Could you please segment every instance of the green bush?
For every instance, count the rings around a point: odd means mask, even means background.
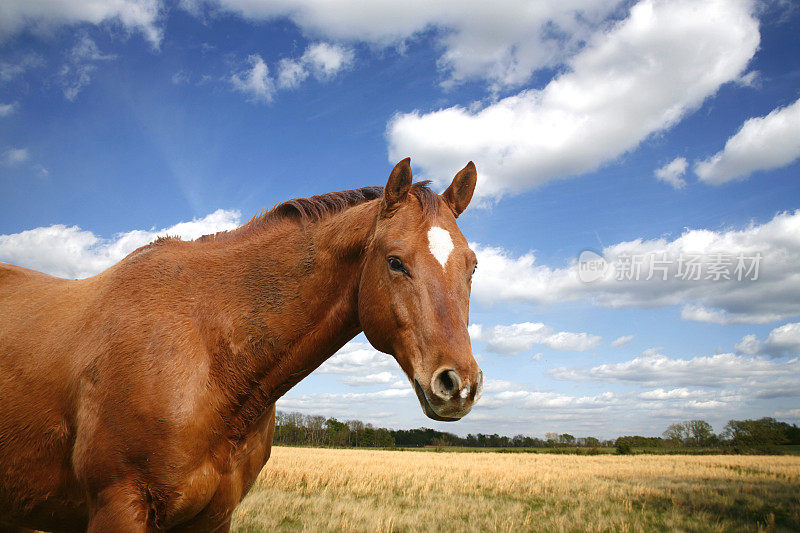
[[[632,448],[630,442],[622,439],[618,439],[616,443],[615,448],[616,454],[621,455],[626,455],[632,453]]]

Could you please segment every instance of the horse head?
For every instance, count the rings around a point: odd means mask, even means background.
[[[434,420],[455,421],[466,415],[481,395],[483,376],[473,356],[468,331],[469,302],[472,276],[477,266],[477,259],[455,221],[471,201],[478,175],[472,162],[459,172],[445,192],[439,196],[423,186],[413,185],[409,158],[394,166],[384,190],[383,199],[364,258],[358,293],[358,316],[366,337],[377,350],[393,355],[412,384],[425,414]]]

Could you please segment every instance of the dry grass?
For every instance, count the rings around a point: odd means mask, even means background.
[[[586,456],[529,454],[405,452],[277,447],[251,492],[235,512],[233,531],[563,531],[640,531],[644,530],[737,531],[800,530],[800,457],[786,456]]]

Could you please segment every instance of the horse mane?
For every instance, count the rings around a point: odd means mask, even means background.
[[[196,240],[201,242],[235,235],[267,227],[279,221],[294,220],[304,224],[316,222],[352,207],[376,199],[383,197],[383,186],[371,186],[354,189],[327,193],[306,198],[297,198],[276,204],[273,208],[254,216],[246,223],[232,230],[202,236]],[[438,213],[439,201],[439,195],[428,187],[430,180],[413,183],[408,193],[415,197],[422,208],[425,217],[434,216]]]

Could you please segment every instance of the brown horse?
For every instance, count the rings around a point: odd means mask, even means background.
[[[476,169],[470,161],[440,197],[421,182],[413,185],[409,158],[395,166],[385,188],[372,187],[288,201],[235,230],[188,242],[166,237],[137,250],[101,274],[84,280],[65,280],[0,262],[0,528],[26,527],[50,530],[128,531],[179,530],[228,531],[231,515],[270,456],[276,400],[362,330],[376,349],[393,355],[415,389],[425,414],[436,420],[457,420],[467,414],[481,393],[482,375],[472,355],[467,329],[470,282],[477,260],[456,224],[456,217],[468,206],[476,183]]]

